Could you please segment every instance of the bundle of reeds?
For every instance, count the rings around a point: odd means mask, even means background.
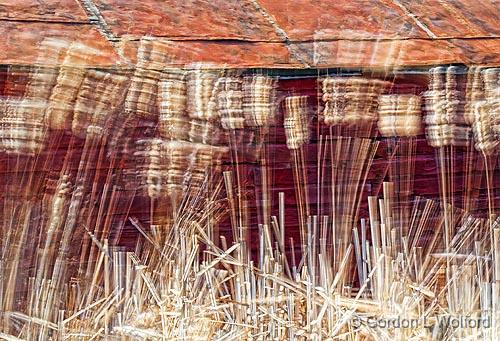
[[[280,230],[287,227],[273,218],[272,226],[263,225],[259,231],[259,260],[255,263],[241,250],[246,247],[238,242],[229,247],[222,238],[220,248],[210,236],[210,227],[224,212],[220,183],[215,182],[215,192],[207,196],[186,196],[171,230],[154,224],[148,233],[136,217],[129,220],[143,235],[134,251],[126,252],[112,249],[94,233],[90,234],[92,242],[98,252],[93,259],[88,285],[80,275],[75,277],[64,301],[64,312],[47,314],[45,318],[13,310],[9,316],[18,331],[4,333],[20,338],[29,338],[35,335],[88,339],[121,337],[127,339],[240,339],[319,340],[339,337],[347,340],[366,339],[403,339],[492,338],[496,333],[492,326],[499,313],[495,291],[497,246],[490,254],[490,236],[483,220],[457,212],[454,232],[448,237],[444,230],[444,218],[438,205],[430,200],[416,198],[408,231],[400,240],[392,223],[393,202],[392,183],[384,183],[384,199],[370,198],[370,220],[361,222],[361,229],[355,228],[346,252],[335,267],[335,247],[329,247],[329,241],[336,239],[327,215],[320,222],[317,216],[310,216],[307,235],[307,255],[300,264],[294,264],[284,251]],[[476,322],[475,328],[468,325],[458,327],[450,323],[460,315]],[[350,260],[355,261],[359,284],[352,286]],[[57,198],[69,195],[63,180],[58,186]],[[498,244],[499,219],[494,224],[494,245]],[[445,253],[445,239],[449,239],[450,251]],[[62,207],[54,200],[54,214]],[[397,323],[410,324],[401,328]],[[47,264],[42,258],[38,264]]]

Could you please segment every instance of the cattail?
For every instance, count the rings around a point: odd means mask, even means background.
[[[126,184],[127,190],[134,191],[141,188],[144,189],[144,177],[143,176],[146,163],[144,155],[145,155],[146,143],[139,143],[136,137],[129,136],[123,130],[122,134],[116,134],[108,143],[108,157],[113,156],[123,164],[123,168],[120,170],[122,182]]]
[[[307,110],[307,96],[290,96],[285,98],[285,111],[284,126],[285,130],[287,147],[290,149],[297,149],[308,142],[310,134],[309,131],[309,122]]]
[[[112,114],[116,113],[117,108],[121,106],[126,92],[126,87],[128,79],[127,77],[107,72],[93,70],[89,70],[86,74],[84,81],[83,81],[76,100],[72,125],[73,134],[80,137],[84,137],[88,129],[102,133],[103,129],[109,127],[113,118]]]
[[[31,128],[25,127],[27,130],[31,130],[32,137],[27,139],[39,140],[43,138],[39,135],[42,133],[40,128],[39,123],[43,121],[45,127],[47,125],[47,121],[45,117],[48,103],[53,89],[56,84],[59,72],[58,64],[67,52],[70,43],[65,40],[50,38],[45,38],[39,46],[39,54],[37,57],[36,66],[31,67],[29,74],[29,80],[26,86],[24,94],[25,103],[20,105],[19,110],[24,111],[24,114],[19,113],[19,119],[23,116],[34,125]],[[19,125],[16,133],[21,133],[22,129]],[[38,150],[38,146],[33,149],[27,154],[32,154],[33,150]],[[28,114],[27,110],[36,111]]]
[[[379,112],[378,128],[382,136],[417,136],[421,131],[421,120],[420,116],[421,108],[421,101],[419,96],[413,95],[381,95],[379,98],[379,105],[378,114]]]
[[[48,101],[52,92],[52,90],[56,83],[59,72],[58,68],[52,67],[46,67],[40,66],[34,68],[30,73],[30,80],[26,88],[25,97],[30,99],[34,99]]]
[[[218,138],[218,121],[217,102],[218,80],[220,72],[216,70],[209,70],[200,67],[189,71],[187,81],[187,110],[190,120],[189,141],[196,143],[200,143],[213,144]]]
[[[243,103],[242,80],[240,77],[232,76],[226,76],[218,79],[217,97],[218,107],[222,128],[227,129],[242,129],[244,126]]]
[[[57,82],[59,71],[59,67],[58,67],[60,60],[64,58],[64,54],[66,54],[70,45],[68,41],[60,39],[50,38],[45,38],[40,45],[39,48],[40,53],[37,57],[37,66],[34,66],[30,74],[30,79],[25,92],[25,97],[31,99],[46,101],[48,101],[52,92],[53,88]]]
[[[473,67],[467,72],[466,93],[466,99],[464,111],[464,119],[468,125],[472,125],[474,118],[474,105],[478,102],[484,100],[484,84],[482,76],[482,68],[478,67]]]
[[[425,120],[429,126],[434,125],[450,124],[446,117],[446,95],[444,73],[447,70],[443,67],[437,67],[430,70],[430,74],[429,91],[424,92],[426,109],[428,113]]]
[[[500,68],[487,68],[482,71],[484,81],[485,99],[492,99],[500,97]]]
[[[216,70],[211,70],[200,68],[189,70],[187,82],[187,92],[188,98],[187,109],[189,117],[191,118],[210,121],[216,120],[217,116],[217,94],[218,86],[217,84],[220,72]]]
[[[490,68],[486,69],[482,72],[484,80],[485,98],[488,102],[489,109],[489,113],[493,131],[496,137],[496,139],[500,141],[500,68]]]
[[[88,60],[92,54],[98,54],[98,52],[87,46],[77,43],[72,43],[63,62],[58,75],[56,84],[53,89],[50,98],[47,109],[47,116],[49,128],[57,130],[68,129],[71,125],[74,107],[77,95],[85,76],[86,70],[83,66],[88,63]]]
[[[457,84],[456,75],[458,71],[457,67],[451,66],[447,68],[443,67],[437,67],[430,70],[430,77],[429,90],[424,93],[425,103],[425,107],[427,114],[425,118],[427,139],[430,145],[434,147],[439,147],[448,145],[463,146],[469,142],[470,128],[465,125],[466,121],[464,115],[464,105],[461,99]]]
[[[471,130],[469,127],[453,125],[444,124],[442,125],[431,125],[426,127],[426,136],[427,140],[431,146],[436,147],[440,147],[450,145],[459,146],[463,146],[467,144],[470,139]]]
[[[44,146],[46,134],[45,130],[43,110],[47,102],[36,101],[27,99],[19,100],[10,99],[0,101],[0,110],[3,114],[0,118],[0,149],[7,153],[32,156],[39,152]]]
[[[211,168],[213,162],[217,147],[209,145],[203,144],[193,144],[193,151],[190,156],[189,165],[189,170],[185,178],[186,182],[189,183],[192,192],[196,193],[200,188],[200,187],[208,173],[207,171]]]
[[[158,82],[161,76],[161,71],[142,69],[136,69],[132,78],[129,90],[126,97],[125,106],[126,111],[133,113],[139,119],[149,121],[154,121],[156,118],[156,113],[158,86]]]
[[[215,144],[219,139],[221,133],[218,123],[205,120],[194,119],[190,119],[189,141],[195,143],[211,144]]]
[[[492,116],[490,113],[493,109],[488,101],[481,101],[474,104],[474,120],[472,124],[472,130],[474,135],[475,143],[475,148],[480,151],[486,154],[491,154],[496,151],[500,143],[500,141],[496,139],[493,125]]]
[[[376,120],[377,116],[377,108],[379,95],[383,93],[390,84],[389,82],[373,79],[369,79],[352,77],[348,78],[338,77],[328,77],[323,80],[323,100],[325,107],[323,113],[324,120],[327,125],[356,125],[370,123]]]
[[[161,71],[166,65],[169,59],[169,55],[166,51],[166,44],[157,40],[142,39],[140,43],[137,55],[137,65],[131,80],[130,86],[125,101],[125,110],[133,114],[139,119],[149,121],[156,121],[157,115],[157,103],[158,85],[162,75]]]
[[[275,105],[276,93],[275,95],[276,82],[274,78],[262,75],[244,76],[243,83],[243,108],[245,119],[245,124],[250,127],[260,127],[269,125],[274,118],[275,112]]]
[[[497,140],[500,141],[500,98],[496,98],[498,99],[490,100],[488,101],[490,118],[492,126],[492,129],[494,133]]]
[[[188,140],[188,136],[190,124],[187,114],[187,79],[186,81],[187,72],[180,69],[170,69],[163,72],[159,88],[159,124],[158,129],[160,136],[166,139],[177,140]]]
[[[195,146],[192,142],[176,141],[169,141],[164,144],[163,154],[166,160],[165,183],[167,195],[172,196],[179,196],[186,188],[188,179],[190,178],[189,167],[191,161],[191,157]]]
[[[45,114],[49,98],[59,73],[56,67],[36,65],[28,69],[28,81],[24,90],[23,99],[1,100],[2,114],[0,121],[1,149],[8,153],[13,153],[23,155],[33,155],[41,150],[44,143],[46,123]],[[42,42],[40,49],[40,53],[37,59],[37,63],[57,63],[60,56],[68,45],[47,39]],[[10,67],[9,74],[16,73],[18,67]],[[26,72],[26,69],[20,69],[19,72]]]
[[[160,196],[165,182],[165,177],[166,162],[164,158],[163,151],[164,141],[160,139],[147,139],[145,140],[137,140],[136,145],[137,151],[133,154],[138,160],[137,174],[139,178],[140,187],[152,198],[156,198]]]
[[[189,186],[191,193],[198,193],[199,190],[209,174],[215,174],[219,167],[222,156],[228,152],[228,148],[224,147],[214,146],[200,143],[192,144],[192,152],[189,156],[189,168],[184,177],[185,185]]]

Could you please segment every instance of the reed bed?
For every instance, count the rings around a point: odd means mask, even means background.
[[[290,154],[294,198],[271,191],[274,184],[268,136],[279,120],[276,79],[264,74],[253,75],[201,65],[176,69],[166,68],[165,46],[146,39],[140,42],[138,66],[133,70],[94,70],[78,66],[78,60],[87,58],[85,47],[47,40],[47,49],[55,48],[62,65],[48,70],[36,66],[29,70],[30,81],[21,98],[2,98],[1,156],[6,162],[1,196],[0,253],[0,340],[497,340],[500,335],[500,218],[493,199],[498,151],[494,111],[498,100],[494,87],[498,70],[471,69],[465,88],[460,90],[456,67],[432,69],[424,108],[415,94],[390,95],[390,82],[346,77],[320,79],[325,89],[323,117],[313,117],[308,96],[289,94],[283,95],[283,127]],[[415,159],[422,128],[420,109],[424,111],[428,143],[436,149],[440,192],[439,199],[414,195]],[[259,178],[257,219],[251,219],[246,163],[256,160]],[[381,178],[367,190],[368,176],[384,145],[389,160]],[[476,211],[477,187],[486,182],[487,217]],[[298,211],[298,234],[289,239],[292,226],[287,216],[291,209]],[[464,170],[462,201],[456,199],[456,169]],[[135,237],[131,246],[118,246],[123,235],[132,228]],[[313,135],[310,125],[317,120],[330,126]],[[306,146],[316,138],[316,155],[307,155]],[[311,177],[306,168],[314,158],[316,176]],[[141,203],[146,207],[145,215],[132,209]],[[400,117],[410,116],[411,126],[405,127]],[[218,230],[228,220],[229,231]],[[455,164],[456,155],[462,155],[463,163]],[[291,199],[296,203],[295,209],[286,206]],[[374,135],[376,125],[381,136]]]

